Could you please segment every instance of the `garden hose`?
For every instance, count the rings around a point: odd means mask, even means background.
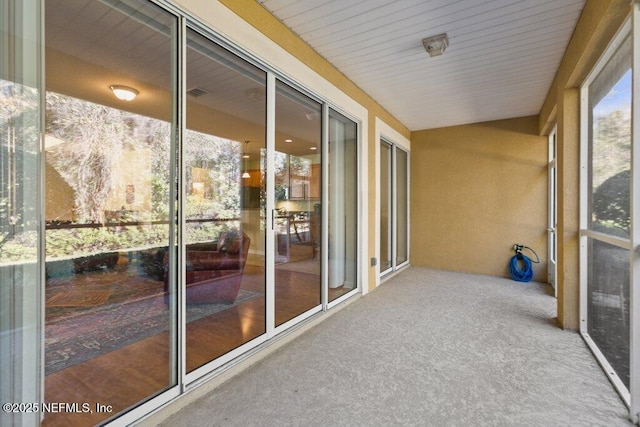
[[[530,247],[518,244],[514,244],[513,248],[516,254],[511,259],[509,265],[509,272],[511,277],[514,281],[525,282],[530,282],[533,277],[533,270],[532,263],[539,263],[540,261],[536,252]],[[535,255],[536,260],[534,261],[522,253],[522,249],[527,249]]]

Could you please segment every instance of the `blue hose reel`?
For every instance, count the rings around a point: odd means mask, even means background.
[[[532,263],[539,263],[540,261],[538,255],[532,248],[519,244],[514,244],[513,248],[516,254],[511,259],[509,265],[509,274],[514,281],[525,282],[530,282],[533,277],[533,270]],[[534,261],[522,253],[522,249],[527,249],[535,255],[536,260]]]

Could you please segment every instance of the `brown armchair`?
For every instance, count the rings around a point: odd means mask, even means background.
[[[241,285],[242,276],[250,245],[250,238],[243,232],[229,231],[220,234],[218,241],[186,245],[186,304],[197,303],[223,302],[231,303],[235,301]],[[165,274],[164,281],[165,292],[168,292],[168,260],[165,258]]]

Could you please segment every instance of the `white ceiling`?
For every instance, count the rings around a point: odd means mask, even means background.
[[[538,114],[558,67],[584,4],[584,0],[257,0],[267,9],[410,129],[417,130],[525,116]],[[448,33],[449,46],[444,55],[430,58],[424,50],[421,39],[442,33]]]

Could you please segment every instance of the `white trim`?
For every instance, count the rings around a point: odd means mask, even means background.
[[[606,376],[607,376],[627,407],[629,406],[630,398],[629,392],[613,368],[609,363],[596,344],[587,332],[580,331],[581,336],[591,351],[602,368]]]
[[[274,251],[276,239],[274,227],[275,220],[274,216],[275,204],[275,149],[276,145],[275,136],[275,114],[276,92],[276,79],[274,74],[270,72],[267,75],[267,103],[266,144],[266,195],[265,232],[266,238],[265,243],[266,247],[265,268],[266,327],[267,335],[268,339],[275,335],[274,326],[275,320],[275,251]]]
[[[110,427],[123,427],[142,422],[147,417],[164,405],[169,403],[175,399],[181,396],[182,392],[179,386],[176,386],[162,392],[155,397],[145,402],[133,409],[118,416],[111,421],[108,421],[104,424]]]
[[[375,125],[375,154],[376,158],[375,167],[375,183],[376,187],[375,220],[375,255],[379,259],[376,268],[376,287],[381,284],[381,279],[402,267],[408,265],[410,260],[410,232],[411,228],[410,213],[410,182],[409,178],[410,168],[411,145],[410,141],[397,131],[376,116]],[[397,183],[395,159],[396,159],[395,150],[398,148],[406,152],[407,156],[407,261],[396,266],[395,254],[397,251],[397,238],[395,234],[397,220],[396,216],[397,210],[397,198],[395,194],[395,186],[393,186],[392,205],[393,220],[391,225],[393,230],[392,233],[392,260],[391,267],[383,271],[380,270],[381,261],[380,258],[380,225],[381,191],[380,193],[381,179],[380,175],[381,161],[380,147],[382,140],[391,146],[391,173],[390,177],[393,185]]]
[[[322,305],[317,305],[309,310],[275,327],[275,334],[277,335],[282,333],[302,322],[314,315],[323,311]]]
[[[356,287],[347,293],[337,298],[332,301],[328,302],[327,307],[327,311],[330,310],[337,305],[341,304],[342,303],[346,300],[356,295],[361,291]]]
[[[631,191],[631,244],[630,257],[631,266],[630,271],[631,282],[630,287],[630,336],[631,359],[630,364],[630,415],[633,422],[640,424],[640,94],[638,90],[640,86],[640,56],[639,52],[640,42],[640,2],[635,0],[632,5],[632,88],[632,155],[631,162],[632,168]]]
[[[225,354],[186,374],[185,379],[185,386],[183,392],[203,381],[206,381],[210,378],[207,376],[216,374],[216,370],[229,363],[246,353],[250,350],[264,343],[269,339],[266,334],[264,334],[239,346]]]
[[[557,218],[557,212],[558,208],[557,199],[558,187],[557,150],[558,141],[557,134],[557,123],[551,131],[548,138],[548,164],[547,169],[548,189],[547,242],[547,257],[548,261],[547,270],[547,281],[551,284],[554,289],[554,296],[557,298],[558,291],[557,286],[557,257],[558,253],[557,248],[558,241]]]
[[[174,176],[176,169],[183,187],[176,194],[175,190],[176,186],[172,185],[170,191],[170,218],[176,218],[174,209],[176,198],[179,205],[177,228],[174,221],[170,221],[169,228],[169,254],[176,252],[173,257],[178,257],[179,263],[169,263],[171,273],[172,266],[178,266],[177,275],[174,271],[171,277],[175,280],[169,282],[169,311],[177,310],[177,316],[171,316],[171,321],[177,324],[171,326],[170,331],[176,334],[170,333],[170,352],[176,352],[177,363],[169,368],[172,370],[177,369],[177,383],[184,392],[184,381],[186,373],[186,299],[182,291],[186,276],[186,254],[184,237],[186,232],[186,199],[185,195],[186,173],[183,156],[179,156],[171,162],[170,182],[175,182]],[[179,145],[184,140],[186,127],[186,88],[184,83],[186,79],[186,20],[178,15],[177,20],[178,28],[176,37],[178,45],[176,79],[176,98],[174,102],[178,105],[173,110],[176,115],[175,120],[176,131],[172,132],[171,153],[177,153]],[[176,233],[171,230],[177,231],[177,242],[172,241]],[[170,155],[170,160],[177,156]],[[172,291],[176,292],[172,298]],[[170,354],[170,362],[173,355]]]
[[[329,114],[329,107],[327,103],[322,104],[321,163],[321,241],[320,245],[321,251],[320,265],[321,277],[321,304],[323,311],[327,311],[328,307],[329,253],[329,217],[330,213],[329,208]]]

